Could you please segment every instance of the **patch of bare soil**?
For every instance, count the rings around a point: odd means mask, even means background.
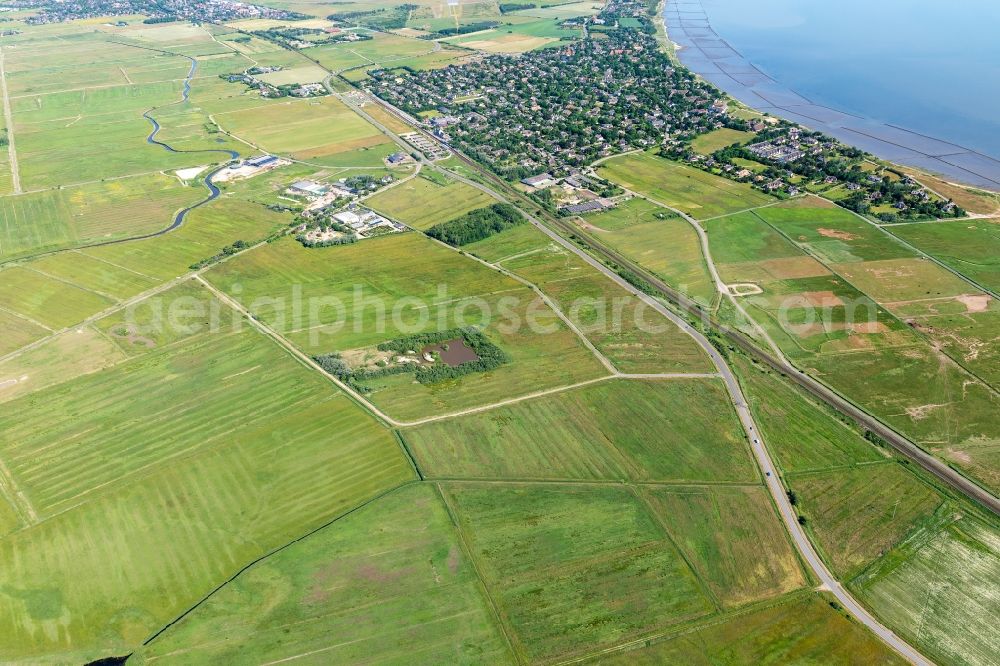
[[[973,313],[984,312],[988,309],[991,297],[986,294],[970,294],[957,296],[955,299],[965,305],[968,313]]]
[[[875,321],[876,322],[864,322],[852,324],[851,329],[854,333],[870,334],[883,333],[888,331],[888,327],[883,323]]]
[[[151,338],[139,335],[133,327],[129,326],[120,326],[114,328],[110,331],[112,336],[124,340],[132,345],[145,347],[151,349],[156,347],[156,342]]]
[[[840,306],[844,305],[843,301],[835,294],[831,291],[818,291],[802,292],[801,296],[807,300],[812,306],[816,307],[827,308]]]
[[[905,408],[907,414],[913,421],[922,420],[928,417],[931,411],[947,405],[945,404],[927,404],[918,406]]]
[[[821,236],[840,240],[849,241],[857,239],[861,237],[845,231],[825,228],[818,228],[817,231]]]

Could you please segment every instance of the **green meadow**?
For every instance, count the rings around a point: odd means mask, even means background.
[[[772,197],[750,187],[649,153],[633,153],[609,159],[602,163],[598,169],[600,175],[640,194],[682,211],[697,219],[705,219],[763,205],[776,200]]]
[[[433,177],[419,176],[398,184],[368,199],[365,204],[389,217],[400,221],[416,229],[425,230],[439,223],[455,219],[474,209],[485,207],[496,203],[490,196],[471,186],[434,173]]]
[[[140,650],[129,663],[203,664],[274,661],[305,654],[325,663],[402,662],[417,660],[427,663],[514,663],[476,575],[440,498],[433,488],[425,485],[404,487],[366,506],[249,569],[176,626]]]
[[[131,651],[139,642],[255,558],[412,476],[412,471],[390,434],[319,376],[306,370],[271,342],[254,332],[206,335],[43,389],[6,404],[0,423],[0,454],[19,493],[18,512],[25,528],[0,541],[0,615],[9,630],[0,637],[0,651],[8,658],[29,660],[42,655],[77,662]]]
[[[474,414],[432,422],[402,432],[422,471],[431,478],[581,479],[630,480],[656,482],[759,482],[744,438],[720,380],[687,379],[653,381],[611,380]]]
[[[612,210],[584,217],[585,229],[591,230],[595,238],[615,249],[628,259],[637,263],[702,305],[711,306],[719,296],[708,270],[696,231],[685,221],[671,212],[640,198],[633,198]]]

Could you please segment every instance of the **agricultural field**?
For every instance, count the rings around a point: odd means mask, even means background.
[[[750,141],[756,135],[752,132],[742,131],[725,128],[720,128],[700,135],[691,142],[691,146],[694,151],[703,155],[709,155],[721,149],[734,144],[744,144]]]
[[[182,102],[183,80],[191,71],[191,62],[185,55],[199,56],[192,89],[223,72],[245,68],[250,61],[214,42],[205,30],[189,25],[120,30],[120,35],[97,31],[60,35],[42,35],[5,52],[5,66],[10,92],[22,186],[27,191],[193,166],[200,161],[219,161],[218,156],[171,152],[145,141],[153,126],[142,114],[151,108],[155,118],[185,114],[193,119],[184,129],[177,123],[161,122],[166,127],[160,139],[185,139],[174,147],[197,150],[214,148],[204,114]]]
[[[77,323],[113,305],[115,301],[108,297],[43,274],[24,266],[14,266],[0,269],[0,307],[51,330],[61,329]]]
[[[561,19],[563,20],[583,16],[590,16],[600,13],[604,3],[585,1],[545,5],[543,2],[538,7],[520,10],[511,13],[512,16],[529,16],[539,18]]]
[[[983,666],[996,662],[996,647],[1000,638],[994,619],[1000,611],[1000,605],[993,583],[1000,574],[1000,542],[997,529],[989,527],[974,518],[949,512],[937,525],[929,525],[918,531],[855,581],[860,597],[903,636],[940,663],[959,663]]]
[[[806,580],[783,526],[775,513],[771,498],[763,487],[686,486],[663,488],[646,488],[642,491],[677,545],[716,599],[726,609],[781,595],[805,586]]]
[[[522,224],[482,240],[464,245],[463,250],[490,263],[501,264],[508,260],[524,255],[540,252],[556,244],[530,224]]]
[[[747,185],[716,176],[649,153],[633,153],[612,158],[602,163],[597,170],[599,175],[637,193],[655,201],[680,210],[697,219],[702,220],[774,202],[774,198],[751,188]]]
[[[512,657],[488,605],[475,572],[441,500],[433,488],[423,484],[396,490],[256,565],[130,659],[130,663],[176,663],[195,664],[275,661],[307,653],[327,663],[354,663],[366,661],[420,661],[426,663],[512,663]]]
[[[85,255],[159,281],[169,280],[189,272],[191,265],[216,255],[225,247],[238,240],[254,242],[263,240],[275,232],[288,226],[288,217],[258,205],[233,198],[221,198],[191,212],[182,226],[164,236],[134,242],[83,249]]]
[[[208,191],[199,182],[188,185],[171,176],[155,174],[38,192],[21,196],[0,198],[0,261],[60,249],[151,233],[168,227],[179,210],[207,197]]]
[[[389,137],[412,129],[354,89],[374,68],[421,70],[573,43],[589,31],[559,24],[600,12],[600,3],[542,0],[522,10],[469,0],[423,0],[387,11],[393,30],[358,29],[372,39],[288,49],[241,30],[333,26],[329,14],[383,9],[370,1],[264,0],[312,18],[146,22],[140,14],[27,25],[24,11],[7,11],[0,64],[13,121],[0,120],[0,202],[0,628],[0,661],[7,663],[412,663],[901,663],[863,624],[849,617],[795,549],[723,381],[696,340],[534,225],[466,229],[475,242],[452,248],[423,232],[497,201],[469,183],[488,179],[456,155],[435,165],[386,166],[387,155],[412,151]],[[594,168],[629,191],[605,212],[571,218],[578,244],[596,238],[729,322],[739,310],[717,292],[713,270],[795,363],[986,487],[999,488],[1000,305],[985,290],[1000,282],[995,219],[875,225],[812,195],[784,201],[649,152],[618,155]],[[1000,538],[996,521],[782,379],[723,346],[805,531],[839,581],[890,627],[936,662],[987,666],[996,662]],[[334,208],[313,212],[287,189],[297,179],[329,183],[361,174],[395,182],[360,202],[412,229],[312,248],[297,240],[302,225],[327,225]],[[282,68],[261,77],[276,85],[327,82],[335,96],[269,99],[227,75],[270,65]],[[293,163],[211,189],[204,181],[218,164],[264,153],[286,157]],[[971,210],[998,215],[1000,199],[928,180]],[[755,135],[722,128],[694,140],[702,155]],[[435,40],[430,32],[496,20],[499,27]],[[593,39],[607,39],[612,26],[593,26]],[[623,16],[621,26],[641,29],[646,22]]]
[[[206,276],[224,292],[234,294],[266,323],[311,355],[356,350],[417,332],[448,329],[466,325],[482,325],[488,338],[511,356],[511,362],[484,373],[474,373],[455,380],[425,384],[417,383],[410,374],[388,376],[366,383],[370,399],[398,419],[417,419],[590,379],[607,373],[589,350],[529,288],[423,236],[410,233],[376,238],[340,247],[306,249],[289,239],[270,244],[210,271]]]
[[[908,663],[844,613],[833,608],[826,598],[817,594],[795,595],[779,604],[774,604],[690,631],[682,632],[646,646],[601,656],[585,662],[629,666],[651,666],[668,663],[687,664],[763,664],[820,663],[832,666],[849,666],[857,663],[899,666]]]
[[[941,496],[932,488],[918,480],[900,464],[890,463],[790,475],[786,481],[800,498],[800,512],[811,521],[811,529],[836,574],[847,579],[890,549],[912,530],[931,518],[942,502]]]
[[[996,523],[984,523],[969,515],[965,505],[946,498],[905,464],[865,462],[855,453],[848,458],[830,459],[825,470],[789,473],[785,480],[797,497],[797,509],[807,518],[807,529],[832,569],[891,627],[937,663],[988,664],[995,660],[993,626],[983,625],[983,619],[997,614],[996,600],[981,587],[995,576],[1000,559]],[[801,443],[789,446],[796,433],[781,435],[797,401],[803,410],[809,400],[744,362],[740,372],[767,444],[783,458],[785,468],[818,467],[820,463],[809,463],[816,456]],[[782,412],[771,414],[757,407],[774,404],[778,387],[787,395]],[[821,446],[822,438],[807,440]]]
[[[523,15],[506,15],[504,19],[504,23],[498,27],[455,37],[447,38],[446,42],[466,48],[495,53],[517,54],[558,43],[565,39],[578,39],[581,35],[581,30],[574,28],[564,28],[560,26],[562,19],[552,18],[537,19]]]
[[[19,494],[18,513],[26,528],[0,540],[0,585],[8,592],[0,597],[0,615],[9,630],[0,635],[0,651],[9,658],[29,660],[40,655],[76,662],[128,651],[247,562],[412,476],[412,471],[391,436],[322,378],[308,371],[259,333],[246,333],[201,335],[102,371],[83,375],[7,403],[0,421],[0,455]],[[97,529],[104,538],[93,541]]]
[[[1000,292],[1000,220],[977,219],[944,222],[903,224],[884,227],[894,235],[906,241],[965,276],[991,290]]]
[[[242,139],[249,141],[268,152],[286,154],[298,159],[325,164],[328,157],[363,148],[369,148],[389,142],[388,138],[334,97],[324,97],[315,99],[269,102],[262,101],[261,105],[230,112],[216,113],[214,117],[223,129]]]
[[[259,79],[274,86],[293,84],[297,84],[320,83],[327,76],[327,72],[321,67],[314,65],[304,65],[300,66],[260,75]]]
[[[696,231],[685,221],[671,212],[641,198],[634,198],[611,210],[585,217],[581,224],[585,230],[592,231],[599,240],[608,244],[627,258],[639,264],[702,305],[711,306],[718,297],[716,288],[708,271]]]
[[[712,603],[700,590],[698,580],[642,502],[626,488],[607,487],[547,486],[486,487],[467,484],[451,484],[443,491],[494,599],[502,622],[510,628],[515,651],[533,662],[595,650],[667,626],[711,613]]]
[[[739,372],[740,380],[754,416],[779,467],[787,473],[829,469],[885,461],[888,455],[863,439],[860,432],[837,418],[826,408],[811,401],[770,372],[737,356],[732,363]]]
[[[308,49],[307,55],[331,71],[338,72],[356,67],[380,65],[384,67],[392,67],[397,61],[401,63],[406,60],[431,53],[434,49],[433,43],[381,32],[370,32],[373,39],[355,42],[348,42],[318,46]]]
[[[6,310],[0,308],[0,357],[21,348],[26,345],[45,336],[49,332],[45,327]]]
[[[560,246],[551,246],[503,261],[502,266],[538,286],[619,371],[629,373],[681,372],[715,372],[714,368],[705,353],[689,335],[627,291]]]
[[[125,355],[115,344],[93,326],[86,326],[65,331],[29,348],[0,361],[0,403],[9,401],[31,392],[109,367],[125,359]]]
[[[653,381],[609,380],[479,413],[428,423],[402,432],[423,473],[431,478],[590,479],[672,482],[759,482],[745,442],[721,382],[703,379]]]
[[[457,218],[472,210],[497,203],[490,196],[469,185],[446,177],[435,172],[429,176],[422,175],[395,186],[368,199],[365,204],[389,217],[400,221],[416,229],[425,230],[439,223]]]

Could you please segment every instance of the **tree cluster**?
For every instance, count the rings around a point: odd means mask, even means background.
[[[461,246],[481,240],[523,223],[525,220],[516,208],[510,204],[498,203],[490,206],[474,210],[458,218],[431,227],[427,232],[429,236],[456,247]]]

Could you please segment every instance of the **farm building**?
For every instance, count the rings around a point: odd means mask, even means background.
[[[543,173],[538,175],[533,176],[522,179],[520,182],[526,185],[537,188],[544,188],[555,184],[556,180],[550,173]]]

